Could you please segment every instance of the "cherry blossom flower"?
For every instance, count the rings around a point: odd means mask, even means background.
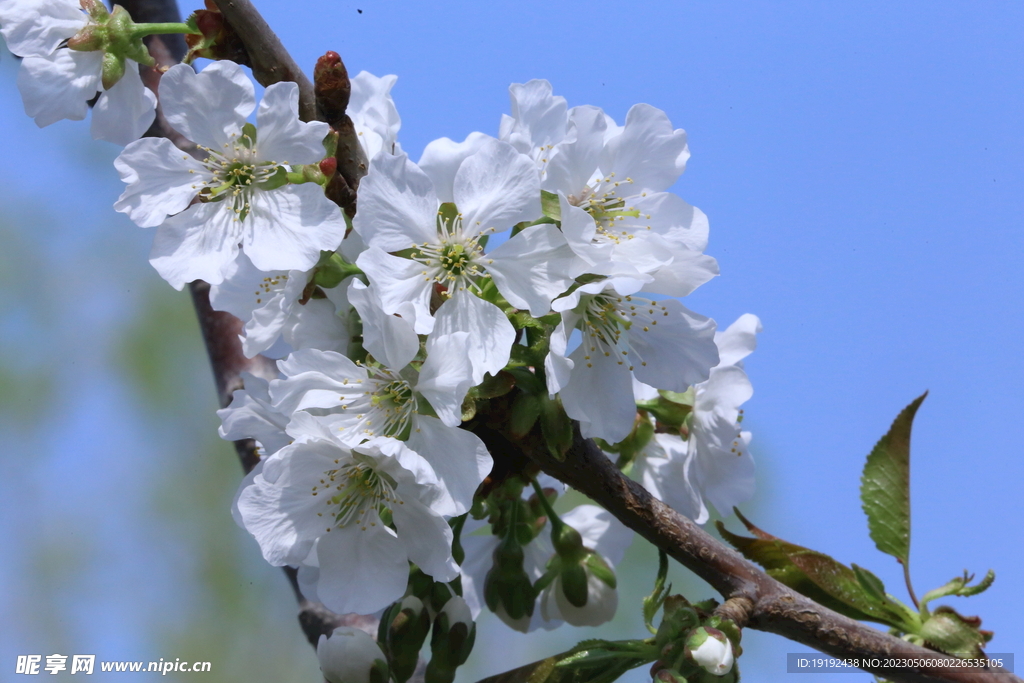
[[[379,155],[360,186],[360,210],[352,223],[369,247],[357,261],[378,291],[385,313],[392,314],[411,302],[416,333],[448,335],[460,331],[469,333],[471,345],[466,358],[472,367],[474,384],[481,381],[485,373],[495,374],[507,364],[515,333],[501,308],[479,296],[490,279],[507,302],[538,317],[549,312],[551,300],[568,288],[572,253],[557,227],[549,224],[528,227],[489,253],[484,253],[483,237],[540,216],[538,181],[531,162],[507,144],[488,139],[474,152],[460,159],[455,173],[442,164],[431,168],[440,172],[433,178],[403,155]],[[445,299],[435,313],[430,302],[439,287]],[[456,209],[450,214],[441,210],[444,196],[453,198]],[[394,256],[394,252],[405,252],[409,256]]]
[[[23,58],[17,81],[26,112],[42,128],[63,119],[83,120],[88,112],[90,100],[101,93],[93,108],[91,137],[123,145],[137,139],[149,128],[155,117],[156,96],[142,84],[138,62],[125,58],[123,76],[107,87],[103,85],[103,66],[105,54],[102,50],[80,51],[68,48],[66,43],[90,25],[90,18],[77,0],[0,0],[0,31],[12,53]]]
[[[295,83],[283,82],[268,86],[258,109],[256,130],[245,122],[255,108],[254,87],[237,63],[223,61],[208,65],[200,74],[181,64],[171,68],[161,79],[161,101],[169,124],[202,147],[207,156],[202,162],[180,151],[166,138],[148,138],[131,143],[114,163],[128,186],[114,206],[142,227],[158,226],[150,261],[164,279],[177,289],[198,278],[218,285],[241,249],[259,270],[310,270],[318,261],[321,250],[334,250],[341,244],[346,228],[341,212],[316,183],[279,185],[278,179],[291,165],[317,163],[324,155],[322,141],[329,129],[323,122],[304,123],[298,120],[298,91]]]
[[[343,442],[352,446],[373,438],[399,439],[427,462],[444,486],[439,493],[438,510],[447,515],[463,514],[472,504],[473,494],[492,468],[492,458],[476,434],[460,429],[462,401],[472,383],[462,362],[467,344],[466,333],[455,333],[450,337],[442,336],[431,340],[427,347],[427,358],[417,372],[410,367],[396,369],[378,365],[358,365],[341,354],[310,349],[296,352],[278,364],[285,378],[272,382],[271,395],[278,410],[288,413],[310,411]]]
[[[544,363],[550,395],[560,394],[566,414],[580,421],[582,434],[615,443],[626,437],[632,429],[636,413],[631,378],[668,390],[682,392],[692,384],[705,380],[719,360],[714,340],[715,321],[688,310],[674,298],[657,302],[635,295],[644,283],[627,277],[614,277],[580,286],[570,294],[553,302],[553,309],[562,312],[562,321],[552,335],[550,351]],[[567,356],[569,336],[575,328],[582,332],[581,344]]]
[[[396,439],[374,439],[350,448],[308,413],[295,414],[288,428],[295,441],[264,460],[262,472],[238,495],[238,511],[245,526],[258,542],[266,560],[276,566],[305,563],[315,543],[319,577],[315,591],[321,601],[334,612],[369,614],[386,606],[404,593],[411,561],[437,581],[452,581],[459,573],[451,554],[452,530],[433,504],[439,484],[427,462]]]

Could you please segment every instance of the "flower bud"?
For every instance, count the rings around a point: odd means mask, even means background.
[[[732,645],[723,632],[710,627],[700,627],[691,632],[686,643],[686,654],[696,663],[706,671],[717,676],[724,676],[732,670],[734,663],[734,655]]]
[[[660,669],[654,676],[655,683],[687,683],[687,679],[683,677],[681,673],[674,669]]]
[[[451,683],[455,676],[456,669],[467,660],[475,642],[476,631],[470,610],[464,599],[459,596],[452,596],[445,605],[434,621],[431,643],[431,658],[426,671],[426,683]]]
[[[317,654],[324,677],[331,683],[386,683],[389,673],[385,656],[371,636],[360,630],[351,628],[337,628],[329,637],[321,634],[317,647]]]
[[[351,94],[351,84],[346,68],[339,55],[333,51],[328,51],[318,59],[314,71],[314,89],[317,105],[323,114],[326,121],[334,127],[345,114]]]
[[[430,616],[424,604],[418,597],[410,595],[391,605],[382,616],[377,636],[387,652],[392,666],[391,673],[399,683],[403,683],[411,677],[418,663],[419,653],[430,629]]]
[[[337,160],[334,156],[323,159],[319,163],[319,170],[328,178],[336,172],[337,168]]]

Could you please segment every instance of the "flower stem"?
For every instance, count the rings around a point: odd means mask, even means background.
[[[135,23],[132,33],[134,38],[139,38],[150,35],[167,34],[192,34],[197,32],[192,29],[185,23]]]

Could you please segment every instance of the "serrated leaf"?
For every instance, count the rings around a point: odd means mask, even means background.
[[[861,478],[861,497],[863,510],[867,516],[870,536],[879,550],[894,557],[906,566],[909,562],[910,532],[909,461],[912,422],[917,411],[926,396],[926,392],[905,407],[894,421],[887,434],[881,438],[868,456]]]
[[[742,537],[727,531],[721,521],[715,522],[722,536],[748,559],[761,565],[769,575],[798,592],[835,611],[855,619],[882,623],[907,631],[915,628],[913,612],[885,594],[883,585],[880,598],[875,590],[864,589],[855,571],[825,554],[791,543],[767,533],[753,525],[736,510],[737,515],[755,538]]]
[[[963,658],[983,657],[981,646],[991,638],[990,634],[980,631],[981,620],[976,617],[964,618],[949,607],[939,607],[922,626],[918,633],[927,643],[944,652]]]

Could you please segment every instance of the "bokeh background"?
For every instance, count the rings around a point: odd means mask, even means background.
[[[598,104],[621,122],[632,103],[651,102],[689,132],[693,158],[675,191],[711,216],[710,253],[720,260],[722,275],[688,298],[687,305],[727,325],[745,311],[761,316],[765,330],[747,368],[757,392],[745,411],[759,470],[759,493],[745,510],[761,526],[783,537],[873,569],[896,595],[905,597],[900,567],[871,544],[857,496],[863,459],[900,409],[927,388],[931,392],[915,423],[912,465],[912,570],[919,595],[965,570],[997,569],[998,579],[988,594],[951,603],[997,633],[989,651],[1016,653],[1022,642],[1022,455],[1020,443],[1024,273],[1024,6],[1017,2],[641,2],[552,3],[534,0],[426,3],[395,0],[257,1],[296,59],[308,69],[327,48],[340,52],[351,70],[400,75],[394,94],[404,123],[399,139],[414,159],[432,138],[496,131],[510,83],[547,77],[570,104]],[[11,680],[16,654],[91,653],[104,660],[210,660],[209,681],[316,681],[316,663],[294,620],[295,604],[281,573],[262,562],[255,542],[233,524],[227,511],[241,473],[230,444],[217,440],[213,385],[187,295],[170,289],[145,262],[152,235],[110,209],[122,187],[111,164],[118,149],[89,139],[87,123],[63,122],[41,131],[24,115],[15,85],[17,62],[0,50],[0,566],[0,680]],[[643,637],[638,600],[651,586],[654,553],[640,540],[620,571],[620,617],[605,627],[521,636],[484,617],[473,663],[459,677],[468,682],[558,651],[585,637]],[[783,679],[787,654],[808,648],[749,629],[741,669],[751,683]],[[710,597],[710,589],[675,566],[672,581],[691,598]],[[869,680],[865,673],[797,680]]]

